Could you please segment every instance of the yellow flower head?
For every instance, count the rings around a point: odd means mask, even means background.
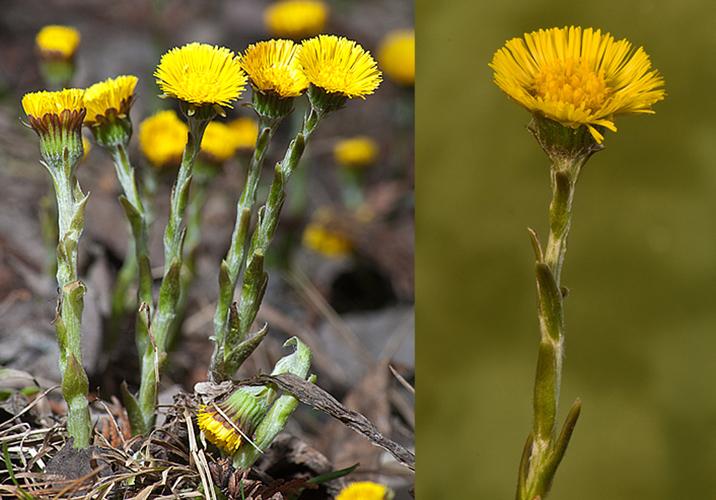
[[[232,454],[237,451],[241,444],[242,438],[235,428],[221,416],[213,406],[202,405],[197,415],[198,425],[209,441],[227,453]]]
[[[112,78],[96,83],[86,89],[84,98],[87,109],[85,120],[85,125],[91,125],[113,114],[124,117],[128,114],[134,98],[134,93],[138,80],[137,76],[129,75],[124,75]]]
[[[57,25],[49,25],[42,28],[36,35],[36,45],[41,54],[49,58],[72,59],[80,42],[80,35],[78,31],[72,27]]]
[[[179,164],[184,149],[187,141],[189,131],[187,126],[172,109],[157,113],[145,119],[139,126],[139,143],[141,151],[151,164],[156,167],[174,166]]]
[[[303,42],[298,58],[304,72],[310,83],[328,93],[342,95],[349,98],[364,97],[374,92],[381,82],[381,74],[373,57],[358,44],[345,38],[332,35],[321,35]]]
[[[236,145],[235,134],[229,126],[220,122],[213,121],[208,124],[201,143],[201,152],[208,158],[210,162],[220,164],[231,158],[235,154],[237,147]]]
[[[281,0],[266,9],[264,17],[265,23],[270,33],[276,36],[297,39],[309,36],[313,36],[323,31],[328,15],[328,8],[324,2],[316,0]]]
[[[239,98],[246,84],[246,76],[241,69],[238,57],[227,48],[194,42],[181,47],[172,49],[163,55],[154,74],[157,83],[164,94],[194,105],[216,105],[231,107],[231,103]]]
[[[378,154],[378,145],[372,138],[364,136],[357,136],[352,138],[341,140],[336,143],[334,147],[334,159],[341,165],[349,167],[361,167],[368,166],[374,163]]]
[[[305,227],[302,238],[302,242],[305,247],[324,256],[332,258],[341,257],[347,255],[352,251],[353,247],[352,241],[340,230],[337,227],[335,216],[328,208],[323,208],[318,210],[314,216],[312,221]]]
[[[336,497],[336,500],[385,500],[391,498],[391,491],[385,486],[381,484],[368,481],[364,481],[362,482],[354,482],[342,489]]]
[[[510,97],[530,111],[538,113],[573,129],[585,125],[598,143],[603,142],[603,135],[596,127],[615,131],[614,115],[632,113],[653,113],[650,106],[664,98],[663,79],[656,70],[652,69],[649,57],[641,47],[635,50],[628,40],[615,41],[610,34],[588,28],[566,27],[536,31],[508,41],[505,46],[496,52],[490,65],[494,72],[494,82]]]
[[[415,35],[414,30],[398,30],[388,34],[383,41],[378,51],[378,59],[380,66],[386,75],[397,83],[405,85],[413,85],[415,81]]]
[[[232,130],[234,144],[238,150],[254,150],[259,130],[257,121],[251,118],[246,117],[242,117],[233,120],[228,123],[228,127]]]
[[[85,115],[84,89],[66,89],[55,92],[42,91],[25,94],[22,99],[22,106],[34,130],[38,132],[47,132],[51,125],[67,129],[80,129]]]
[[[241,57],[241,66],[248,76],[253,86],[262,92],[275,92],[280,98],[295,97],[301,94],[308,87],[308,81],[303,73],[296,56],[301,47],[290,40],[271,40],[256,43],[249,46]]]

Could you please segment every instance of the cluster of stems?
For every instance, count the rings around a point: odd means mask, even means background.
[[[578,398],[573,404],[559,433],[557,418],[565,340],[564,299],[568,291],[561,286],[561,277],[572,216],[572,206],[576,184],[582,167],[595,151],[600,149],[585,128],[571,129],[542,117],[535,116],[530,126],[531,131],[552,162],[550,173],[552,197],[549,208],[549,237],[544,251],[535,232],[529,230],[536,261],[536,276],[540,338],[533,399],[533,428],[526,441],[518,473],[517,500],[527,500],[544,499],[549,492],[556,471],[565,453],[581,410],[581,402]]]
[[[253,336],[249,336],[249,332],[258,312],[267,286],[268,276],[264,269],[265,256],[276,229],[286,197],[286,184],[296,169],[303,154],[307,142],[319,123],[322,113],[310,105],[306,110],[302,124],[296,136],[291,140],[283,158],[274,168],[273,177],[265,203],[259,210],[253,233],[249,241],[249,230],[263,163],[273,134],[283,117],[259,115],[259,132],[255,150],[249,164],[246,183],[237,203],[236,218],[229,249],[221,264],[219,279],[219,294],[214,319],[214,348],[209,371],[210,379],[215,382],[230,379],[243,362],[259,344],[266,334],[268,329],[263,328]],[[243,269],[243,279],[238,302],[234,302],[234,295]]]

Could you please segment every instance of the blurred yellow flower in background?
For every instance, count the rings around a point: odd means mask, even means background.
[[[371,165],[375,162],[379,150],[377,142],[368,136],[357,136],[351,138],[340,140],[334,145],[333,151],[336,162],[343,166],[350,167],[363,167]]]
[[[86,89],[84,99],[87,109],[87,113],[85,119],[85,124],[90,125],[102,118],[113,112],[120,116],[124,116],[128,113],[134,99],[134,93],[138,80],[137,76],[131,75],[123,75],[115,78],[110,78],[104,81],[96,83]]]
[[[139,143],[141,151],[152,165],[159,168],[169,166],[175,166],[179,164],[188,136],[188,127],[177,115],[173,110],[165,110],[154,114],[140,123],[139,130]]]
[[[247,117],[239,117],[227,123],[228,127],[232,130],[234,144],[238,150],[254,150],[259,131],[257,120]]]
[[[74,28],[68,26],[56,25],[46,25],[36,34],[36,45],[41,54],[45,57],[52,58],[71,59],[74,55],[80,42],[80,33]]]
[[[336,216],[331,209],[326,206],[317,210],[310,221],[304,229],[302,237],[303,246],[313,251],[330,258],[337,258],[345,256],[351,253],[353,246],[352,242],[348,236],[342,231],[337,228]]]
[[[221,122],[212,121],[208,125],[204,133],[201,144],[201,153],[206,156],[209,161],[213,163],[220,164],[233,157],[236,152],[237,146],[234,131],[227,125]]]
[[[598,143],[603,141],[602,129],[617,130],[613,120],[615,115],[633,113],[653,113],[650,106],[665,97],[663,78],[652,68],[649,57],[641,47],[635,50],[628,40],[615,41],[611,35],[591,28],[565,27],[538,31],[510,40],[496,52],[490,65],[494,72],[494,81],[506,94],[531,112],[538,113],[573,129],[585,125]]]
[[[315,0],[282,0],[276,2],[265,10],[264,20],[268,30],[274,36],[298,39],[319,34],[324,29],[328,16],[328,7],[323,1]]]
[[[42,91],[24,94],[21,104],[27,116],[38,120],[47,114],[60,116],[64,111],[73,112],[79,112],[85,109],[83,89],[63,89],[65,90],[54,92]]]
[[[303,42],[298,58],[304,72],[310,83],[330,94],[339,94],[349,98],[364,97],[375,92],[381,81],[381,74],[373,57],[358,44],[345,38],[332,35],[321,35]]]
[[[388,500],[392,498],[392,492],[384,485],[378,483],[367,481],[362,481],[360,482],[354,482],[342,489],[336,497],[336,500]]]
[[[415,81],[415,34],[414,30],[398,30],[390,33],[384,38],[378,50],[378,60],[381,68],[388,77],[397,83],[404,85],[413,85]]]
[[[156,82],[164,94],[194,105],[215,105],[231,107],[231,103],[239,98],[246,84],[246,76],[241,69],[238,57],[230,49],[194,42],[171,50],[163,55],[155,72]]]
[[[88,156],[92,148],[91,143],[83,134],[82,139],[83,151],[83,155],[81,159],[84,161]]]
[[[253,86],[262,92],[273,92],[282,98],[299,96],[307,87],[308,82],[296,57],[300,47],[291,40],[271,40],[249,45],[240,58],[241,67],[247,74]]]

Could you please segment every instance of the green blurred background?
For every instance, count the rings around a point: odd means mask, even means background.
[[[716,249],[716,3],[703,1],[573,1],[433,2],[418,0],[417,171],[417,241],[418,357],[420,396],[418,400],[418,498],[513,499],[519,455],[531,424],[531,395],[538,341],[532,253],[525,227],[533,226],[544,239],[547,231],[548,161],[525,128],[530,116],[492,85],[491,56],[507,39],[543,27],[571,25],[599,27],[645,48],[666,80],[668,98],[655,106],[656,115],[618,118],[619,133],[606,135],[606,148],[588,163],[577,187],[573,228],[562,281],[571,291],[566,303],[567,337],[561,416],[577,396],[583,399],[583,411],[550,499],[608,500],[716,498]]]

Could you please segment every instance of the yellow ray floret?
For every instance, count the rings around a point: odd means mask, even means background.
[[[153,166],[160,167],[178,165],[188,139],[188,127],[171,109],[157,113],[147,118],[139,126],[139,143],[141,151]]]
[[[204,433],[208,440],[228,454],[233,454],[239,447],[241,443],[241,435],[228,423],[224,419],[214,408],[210,406],[202,405],[197,414],[197,421],[200,428]]]
[[[354,482],[342,489],[336,497],[336,500],[383,500],[389,497],[389,489],[385,486],[381,484],[368,481],[364,481],[362,482]]]
[[[361,167],[370,165],[374,163],[378,154],[378,146],[375,140],[369,137],[363,136],[357,136],[352,138],[340,140],[334,145],[334,158],[339,164],[350,167]]]
[[[264,19],[268,30],[275,36],[287,37],[297,39],[303,37],[315,35],[323,31],[328,15],[328,8],[324,2],[316,0],[284,0],[275,3],[266,9]]]
[[[373,57],[358,44],[345,38],[332,35],[321,35],[305,41],[298,55],[298,59],[309,82],[329,93],[338,93],[350,98],[361,97],[372,94],[381,82],[381,74]]]
[[[201,146],[201,152],[205,154],[211,161],[218,163],[222,163],[232,157],[235,153],[237,148],[235,140],[235,135],[233,131],[230,127],[223,123],[212,121],[208,125],[203,136]]]
[[[47,54],[48,56],[57,55],[63,58],[68,59],[74,55],[80,42],[80,35],[78,31],[72,27],[57,25],[49,25],[42,28],[36,35],[36,43],[37,47],[43,54]]]
[[[54,92],[42,91],[25,94],[22,99],[22,105],[24,110],[27,115],[37,119],[41,118],[47,114],[53,114],[58,115],[64,111],[80,111],[85,107],[83,98],[84,94],[84,89],[63,89],[65,90]]]
[[[87,110],[85,120],[85,124],[91,125],[97,121],[97,117],[107,116],[112,110],[120,116],[127,114],[132,103],[136,86],[138,81],[138,77],[131,75],[123,75],[115,78],[111,78],[93,85],[86,89],[84,98]]]
[[[154,75],[157,83],[164,94],[195,105],[216,105],[231,107],[231,103],[239,98],[246,84],[246,76],[241,69],[238,57],[227,48],[194,42],[181,47],[172,49],[163,55]]]
[[[383,41],[378,51],[378,60],[381,68],[389,78],[400,84],[406,85],[410,85],[414,84],[415,78],[415,35],[414,30],[400,30],[389,33]]]
[[[539,113],[574,129],[585,124],[597,142],[602,143],[603,135],[594,127],[601,127],[615,131],[614,115],[631,113],[653,113],[650,106],[665,97],[663,78],[652,68],[649,57],[641,47],[635,50],[628,40],[616,41],[611,35],[591,28],[566,27],[535,31],[509,41],[496,52],[490,65],[494,72],[494,82],[510,97],[530,111]]]
[[[296,56],[301,47],[290,40],[271,40],[256,43],[249,46],[241,57],[241,66],[247,74],[254,87],[263,92],[274,92],[283,98],[299,96],[307,87],[308,81],[301,68]]]
[[[228,126],[231,130],[233,134],[233,140],[237,149],[242,150],[254,150],[259,131],[257,121],[251,118],[246,117],[242,117],[233,120],[228,123]]]

